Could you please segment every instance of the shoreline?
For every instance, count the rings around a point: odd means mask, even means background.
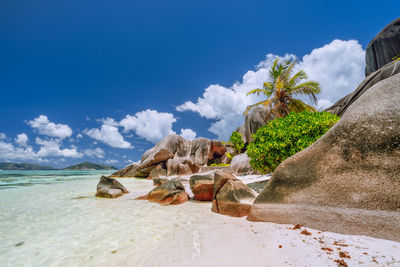
[[[115,199],[104,199],[94,197],[98,174],[48,184],[36,184],[32,186],[23,186],[0,191],[3,200],[0,204],[0,260],[6,266],[39,266],[52,265],[75,266],[97,266],[106,264],[112,266],[285,266],[337,266],[336,260],[343,259],[349,266],[358,265],[365,266],[400,265],[400,243],[392,241],[362,236],[343,235],[306,228],[292,230],[292,225],[248,221],[244,218],[229,217],[211,212],[211,202],[189,201],[180,205],[162,206],[156,203],[134,199],[149,192],[153,187],[151,180],[128,178],[117,179],[131,192]],[[340,251],[348,252],[351,258],[340,258]],[[304,229],[312,235],[300,234]],[[334,251],[322,250],[328,247]]]

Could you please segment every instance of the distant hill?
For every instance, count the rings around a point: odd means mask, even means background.
[[[117,168],[113,166],[103,165],[88,162],[84,162],[82,163],[66,167],[65,170],[117,170]]]
[[[25,163],[19,163],[5,162],[1,162],[0,165],[0,170],[55,170],[55,169],[49,166],[43,166],[35,164]]]

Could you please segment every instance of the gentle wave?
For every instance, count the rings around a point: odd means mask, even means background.
[[[54,170],[32,171],[21,171],[16,170],[14,171],[4,171],[0,172],[0,190],[5,189],[22,187],[31,186],[39,184],[49,184],[62,183],[67,181],[71,181],[84,179],[95,176],[108,175],[112,173],[112,171],[74,171]]]

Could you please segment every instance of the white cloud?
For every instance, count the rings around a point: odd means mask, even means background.
[[[59,123],[57,124],[54,123],[49,121],[47,116],[43,115],[40,115],[40,116],[32,120],[27,122],[27,124],[31,126],[34,129],[40,134],[58,138],[63,139],[72,135],[72,130],[68,125]]]
[[[76,138],[79,139],[83,138],[83,135],[79,133],[80,134],[77,134]]]
[[[2,133],[0,133],[0,140],[2,140],[6,139],[6,134]]]
[[[309,54],[304,56],[298,67],[306,72],[311,80],[318,81],[321,85],[322,91],[319,97],[319,107],[328,108],[327,101],[333,103],[354,90],[365,77],[365,52],[360,44],[355,40],[344,41],[340,40],[335,40],[330,43],[320,48],[315,49]]]
[[[253,104],[263,99],[261,96],[251,95],[246,98],[246,93],[252,89],[257,88],[261,88],[267,77],[268,70],[277,56],[268,53],[265,60],[258,64],[255,71],[249,70],[243,77],[242,82],[236,82],[229,88],[218,85],[211,85],[206,88],[202,96],[198,98],[196,102],[187,101],[183,104],[176,107],[176,111],[191,111],[199,113],[199,115],[206,118],[215,120],[210,126],[209,131],[217,135],[219,140],[227,140],[232,132],[244,122],[243,112],[248,105]],[[365,56],[365,52],[357,41],[353,40],[345,41],[335,40],[330,43],[320,48],[314,49],[309,55],[305,55],[298,65],[298,67],[304,69],[311,79],[321,82],[322,92],[319,97],[321,100],[319,108],[327,106],[355,89],[359,82],[364,78]],[[295,56],[287,54],[284,58],[295,58]]]
[[[118,122],[116,122],[113,118],[107,117],[108,118],[103,119],[105,118],[97,120],[99,122],[106,125],[117,126],[119,125]]]
[[[125,141],[123,137],[119,132],[117,127],[111,125],[105,124],[103,124],[100,129],[92,128],[94,129],[85,129],[84,132],[85,134],[94,139],[102,142],[109,145],[109,146],[117,148],[133,148],[129,142]]]
[[[184,139],[188,140],[192,140],[196,138],[196,132],[195,132],[191,129],[181,129],[180,137],[181,135]]]
[[[58,139],[48,140],[44,140],[40,138],[36,138],[35,141],[37,144],[41,146],[37,154],[40,157],[66,157],[79,158],[83,157],[83,154],[77,151],[77,149],[74,145],[69,148],[60,149],[61,143],[62,142]]]
[[[20,134],[19,133],[15,139],[14,139],[17,144],[21,146],[25,146],[23,147],[27,146],[28,136],[24,133]]]
[[[7,142],[0,141],[0,159],[5,160],[29,160],[44,161],[40,158],[38,158],[36,154],[30,146],[26,147],[27,148],[15,147],[10,143],[5,143]]]
[[[100,148],[92,149],[88,148],[88,149],[83,150],[84,154],[85,154],[90,157],[92,157],[103,158],[105,154],[105,152]]]
[[[110,165],[118,163],[120,161],[113,159],[108,159],[110,160],[106,160],[105,163],[106,164]]]
[[[153,143],[156,143],[169,134],[174,133],[172,129],[172,124],[177,121],[172,113],[165,113],[154,110],[148,109],[144,111],[138,112],[134,115],[128,115],[120,121],[119,125],[123,127],[125,133],[132,131],[138,136],[144,138],[144,139]]]

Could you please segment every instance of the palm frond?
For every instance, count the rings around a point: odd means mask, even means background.
[[[292,110],[296,112],[309,111],[314,111],[316,110],[313,106],[309,105],[302,101],[298,99],[292,99],[292,100],[289,105]]]
[[[260,93],[262,93],[266,95],[268,95],[270,92],[266,90],[262,89],[254,89],[250,91],[245,95],[247,96],[251,94],[255,94],[260,95]]]
[[[263,103],[268,102],[271,100],[269,99],[265,100],[264,100],[254,104],[247,106],[246,110],[244,111],[244,115],[247,115],[251,109],[252,109],[257,106],[262,105],[266,105]]]
[[[311,102],[312,102],[315,104],[317,104],[317,99],[316,95],[322,91],[318,82],[310,81],[308,81],[300,84],[294,87],[293,87],[289,90],[290,94],[299,95],[305,95],[309,96]]]
[[[297,85],[301,80],[305,80],[309,78],[308,77],[306,73],[302,70],[299,71],[291,77],[289,81],[288,80],[289,85],[293,87]]]

